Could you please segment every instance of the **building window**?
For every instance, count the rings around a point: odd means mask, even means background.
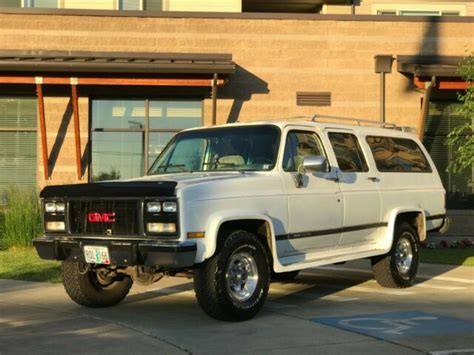
[[[408,10],[410,11],[405,10],[401,10],[400,12],[399,10],[399,15],[404,16],[440,16],[440,12],[438,11],[414,11]]]
[[[100,99],[92,101],[91,144],[92,149],[91,164],[91,181],[122,179],[143,176],[164,147],[175,134],[183,129],[202,125],[202,101],[171,101],[142,99],[138,100],[109,100]]]
[[[32,189],[36,187],[37,156],[36,148],[37,136],[37,102],[35,97],[17,96],[0,96],[0,198],[1,196],[0,204],[7,189],[12,186],[23,187]]]
[[[466,169],[460,173],[454,174],[447,171],[447,167],[455,155],[457,147],[447,146],[445,142],[447,134],[453,129],[466,123],[474,124],[474,118],[463,117],[459,115],[458,111],[460,104],[454,99],[437,99],[430,102],[428,115],[426,120],[424,141],[423,142],[435,164],[442,180],[447,193],[447,207],[451,209],[471,209],[474,204],[474,166]]]

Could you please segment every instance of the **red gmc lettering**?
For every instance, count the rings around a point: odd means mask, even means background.
[[[88,216],[88,222],[92,223],[96,223],[101,222],[110,223],[115,222],[115,213],[88,213],[87,218]]]

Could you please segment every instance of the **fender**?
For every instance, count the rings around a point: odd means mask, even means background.
[[[207,229],[208,233],[204,241],[205,243],[205,250],[203,255],[203,259],[207,259],[213,256],[216,250],[218,232],[222,224],[229,221],[235,221],[247,219],[254,220],[261,220],[267,222],[270,229],[270,246],[274,261],[276,254],[276,244],[274,227],[271,218],[267,215],[260,211],[254,210],[243,209],[241,210],[230,210],[212,214],[209,218],[210,222]]]
[[[420,241],[426,240],[426,220],[425,211],[418,207],[414,207],[402,206],[394,209],[390,212],[388,220],[388,224],[386,232],[380,247],[384,250],[384,253],[388,253],[392,247],[394,236],[396,220],[399,214],[410,212],[421,213],[422,217],[421,219],[422,223],[421,234],[419,227],[418,230]]]

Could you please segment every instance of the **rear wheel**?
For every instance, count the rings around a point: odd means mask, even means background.
[[[112,306],[120,302],[128,293],[132,285],[132,279],[124,274],[119,277],[112,277],[102,270],[91,270],[86,263],[72,262],[63,262],[62,266],[63,276],[63,283],[66,291],[72,300],[81,305],[89,307],[105,307]]]
[[[210,316],[219,320],[240,321],[249,319],[256,315],[263,305],[268,294],[269,282],[269,259],[267,249],[256,236],[246,231],[240,230],[233,232],[228,236],[212,258],[201,264],[194,274],[194,287],[197,299],[203,310]]]
[[[393,245],[389,253],[385,255],[372,258],[372,268],[374,276],[378,283],[382,286],[392,288],[405,288],[410,286],[414,283],[419,264],[418,255],[419,245],[417,232],[408,222],[401,222],[396,228]]]

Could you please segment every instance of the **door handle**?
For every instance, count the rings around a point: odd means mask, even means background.
[[[377,177],[369,177],[366,179],[373,181],[373,182],[377,182],[381,180]]]

